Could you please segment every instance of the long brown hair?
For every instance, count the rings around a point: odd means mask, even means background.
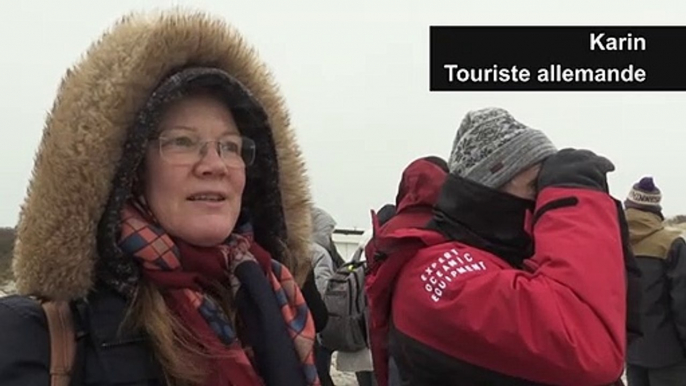
[[[195,343],[195,338],[192,332],[185,328],[178,318],[173,315],[167,306],[161,293],[152,283],[142,280],[138,286],[126,316],[123,327],[143,331],[147,334],[152,349],[163,370],[167,383],[171,386],[189,386],[201,384],[206,375],[206,371],[201,360],[203,355]]]
[[[128,328],[144,331],[147,335],[155,356],[162,368],[168,385],[173,386],[189,386],[201,384],[206,376],[208,371],[203,360],[207,357],[198,344],[198,339],[194,332],[187,329],[179,319],[167,306],[160,290],[152,283],[142,279],[138,286],[122,326]],[[229,290],[216,282],[209,291],[209,295],[213,297],[229,318],[234,321],[233,297]]]

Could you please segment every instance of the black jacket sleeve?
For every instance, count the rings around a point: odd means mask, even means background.
[[[667,262],[667,276],[669,281],[669,285],[671,304],[675,325],[683,347],[686,353],[686,243],[683,238],[679,237],[672,244]]]
[[[4,386],[46,386],[50,385],[49,366],[50,355],[49,348],[49,333],[47,327],[47,321],[38,302],[28,297],[16,296],[0,298],[0,383]]]

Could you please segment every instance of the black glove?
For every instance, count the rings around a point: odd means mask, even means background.
[[[538,189],[541,190],[547,187],[553,186],[564,187],[575,187],[599,190],[607,193],[609,192],[606,174],[615,170],[613,163],[606,158],[598,155],[588,150],[580,150],[570,148],[564,149],[549,157],[543,163],[538,178]]]

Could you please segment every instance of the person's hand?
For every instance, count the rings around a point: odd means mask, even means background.
[[[547,187],[555,186],[562,187],[574,187],[598,190],[608,193],[607,173],[615,170],[614,164],[606,158],[598,155],[589,150],[567,148],[559,151],[555,154],[549,157],[543,162],[538,178],[538,189],[541,190]]]

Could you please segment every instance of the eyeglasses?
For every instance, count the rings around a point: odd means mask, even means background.
[[[160,156],[167,162],[174,165],[191,165],[199,161],[207,154],[208,144],[215,143],[215,149],[220,157],[229,167],[238,168],[252,165],[255,159],[256,147],[255,142],[249,138],[241,136],[235,135],[226,136],[219,140],[203,141],[199,137],[187,134],[180,134],[176,135],[161,136],[155,140],[159,145]]]

